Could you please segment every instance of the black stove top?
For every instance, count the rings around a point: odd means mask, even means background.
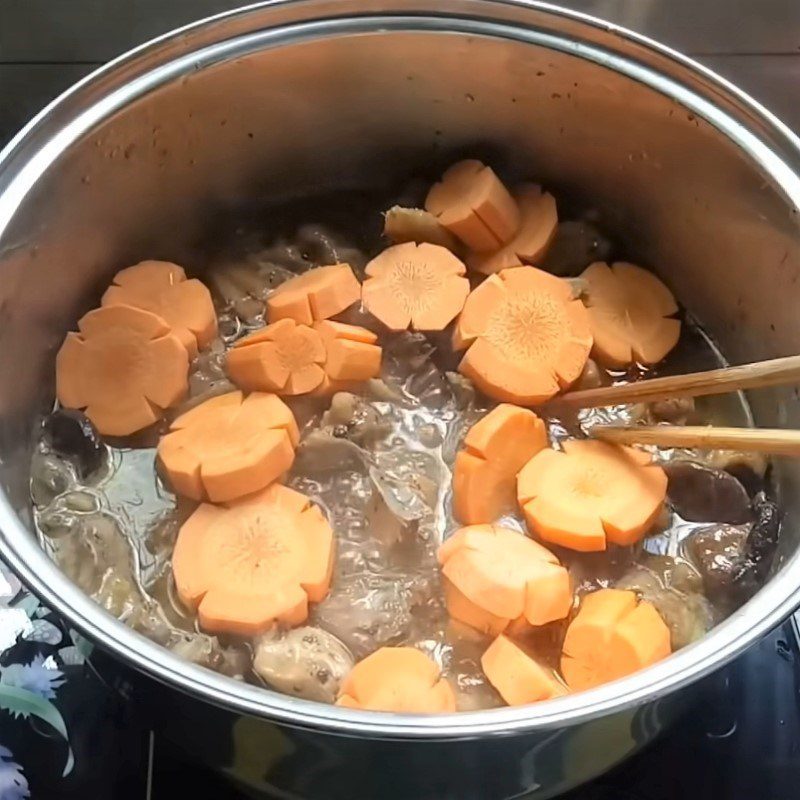
[[[182,797],[230,799],[244,798],[219,775],[185,761],[172,744],[149,727],[147,703],[138,695],[135,703],[105,683],[93,666],[94,657],[84,661],[80,653],[86,646],[79,639],[77,649],[69,641],[70,632],[63,628],[66,661],[83,662],[64,667],[61,658],[42,662],[42,635],[24,635],[0,660],[0,706],[3,710],[3,685],[21,683],[38,696],[53,695],[38,711],[50,704],[59,711],[74,757],[74,767],[64,776],[68,750],[63,738],[36,711],[13,718],[0,710],[0,800],[56,800],[91,799],[138,800]],[[564,796],[568,800],[668,800],[688,798],[792,800],[800,795],[800,651],[795,623],[790,620],[708,681],[698,701],[665,736],[606,775]],[[49,664],[61,667],[67,681],[59,686],[40,677]],[[9,670],[9,652],[14,652],[13,663],[25,664],[35,660],[39,665],[20,680],[19,670]],[[58,621],[36,609],[31,619],[49,621],[58,629]],[[47,627],[51,642],[57,636]],[[23,790],[27,780],[29,795]]]

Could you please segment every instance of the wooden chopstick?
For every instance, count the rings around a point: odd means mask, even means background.
[[[663,447],[675,447],[709,449],[726,449],[767,453],[777,455],[800,455],[800,430],[744,428],[707,426],[641,425],[604,425],[598,424],[586,429],[589,436],[608,442],[625,445],[642,444]]]
[[[748,364],[680,375],[648,379],[626,384],[569,392],[556,399],[557,403],[562,403],[574,408],[598,407],[619,404],[656,401],[677,396],[691,396],[710,395],[771,386],[800,384],[800,356],[790,356]]]

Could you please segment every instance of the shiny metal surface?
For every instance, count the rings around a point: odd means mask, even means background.
[[[49,0],[3,0],[0,32],[0,62],[38,62],[105,61],[147,39],[199,18],[237,8],[242,2],[238,0],[71,0],[68,4]],[[751,53],[793,53],[797,51],[800,8],[794,0],[670,0],[669,4],[661,0],[568,0],[564,6],[652,36],[662,42],[690,54]]]
[[[270,3],[184,30],[133,52],[86,80],[35,119],[0,155],[0,447],[5,494],[0,503],[0,545],[11,564],[38,594],[111,652],[152,677],[203,702],[185,705],[210,715],[209,704],[257,718],[292,746],[309,755],[321,747],[331,787],[364,758],[387,758],[403,777],[394,796],[421,796],[413,767],[424,757],[427,784],[444,787],[436,797],[467,797],[452,759],[474,759],[473,777],[491,766],[498,777],[485,797],[507,797],[530,789],[540,798],[597,773],[649,739],[675,712],[675,693],[737,654],[800,604],[796,466],[786,463],[778,472],[789,520],[782,540],[781,567],[757,596],[703,640],[640,674],[583,694],[530,707],[431,717],[367,713],[316,705],[238,683],[185,663],[127,629],[84,598],[51,564],[30,534],[27,501],[28,432],[51,395],[52,357],[61,338],[118,267],[144,257],[190,259],[192,240],[217,210],[257,195],[295,193],[308,186],[352,184],[365,175],[389,179],[457,151],[491,152],[495,161],[536,177],[562,194],[589,198],[632,256],[656,268],[734,361],[796,353],[800,326],[795,310],[800,272],[800,143],[785,127],[737,90],[686,59],[615,27],[537,3],[494,0],[375,0],[310,0]],[[752,398],[757,421],[766,425],[800,425],[800,406],[792,390],[762,391]],[[566,742],[584,741],[578,758]],[[294,773],[274,781],[293,787]]]
[[[236,8],[242,0],[72,0],[68,3],[54,3],[50,0],[4,0],[0,14],[0,140],[3,144],[43,106],[71,84],[120,53],[166,31],[205,16]],[[592,15],[647,35],[694,57],[747,90],[792,127],[800,131],[800,108],[793,102],[800,61],[797,36],[800,29],[800,4],[789,0],[670,0],[561,0],[565,7]]]

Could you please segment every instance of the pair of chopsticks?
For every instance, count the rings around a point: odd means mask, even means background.
[[[570,392],[557,399],[561,405],[576,409],[642,402],[650,402],[682,396],[687,397],[710,395],[772,386],[800,384],[800,356],[790,356],[743,365],[666,377],[647,379],[628,384]],[[698,426],[678,426],[665,424],[652,426],[622,425],[594,425],[587,432],[591,437],[619,444],[644,444],[665,447],[679,447],[709,449],[728,449],[760,452],[781,455],[800,455],[800,430]]]

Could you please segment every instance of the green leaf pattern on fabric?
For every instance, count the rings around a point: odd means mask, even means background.
[[[55,699],[56,689],[64,683],[63,673],[58,669],[52,657],[45,658],[40,653],[28,664],[21,664],[15,663],[5,667],[0,666],[0,688],[4,685],[25,689],[34,693],[47,700]]]
[[[53,655],[38,653],[27,663],[13,660],[15,644],[56,647],[64,638],[56,618],[48,619],[52,613],[34,597],[26,592],[12,573],[0,562],[0,717],[4,712],[18,719],[37,718],[52,727],[66,743],[67,755],[63,775],[68,775],[75,765],[64,718],[54,703],[58,688],[64,684],[66,677]],[[0,744],[0,800],[23,800],[30,797],[29,786],[21,766],[15,762],[9,749]],[[93,646],[77,632],[70,630],[69,634],[72,644],[56,652],[57,657],[63,652],[65,656],[60,662],[63,666],[80,666],[92,652]]]

